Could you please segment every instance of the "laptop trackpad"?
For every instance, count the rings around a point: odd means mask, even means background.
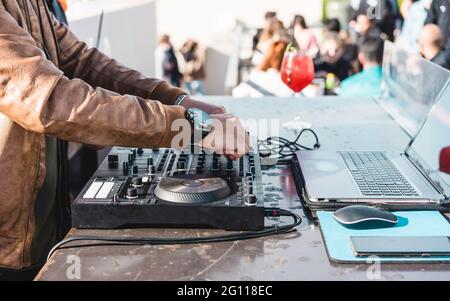
[[[322,172],[335,172],[340,170],[341,168],[337,162],[331,161],[322,161],[318,160],[320,161],[313,161],[314,167],[317,171]]]
[[[357,187],[345,163],[337,152],[317,151],[318,152],[303,153],[299,159],[309,197],[312,199],[329,199],[352,198],[361,196],[361,193]]]

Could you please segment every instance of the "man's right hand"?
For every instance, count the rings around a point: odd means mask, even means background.
[[[229,159],[236,160],[240,158],[249,152],[249,136],[240,120],[237,116],[230,114],[218,114],[210,116],[213,120],[213,131],[201,142],[203,147],[218,154],[222,154],[229,158]]]

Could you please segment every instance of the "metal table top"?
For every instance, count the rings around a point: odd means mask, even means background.
[[[304,220],[298,232],[269,238],[246,241],[213,244],[173,246],[127,246],[115,247],[95,246],[65,249],[57,251],[40,273],[36,280],[70,280],[70,270],[74,265],[73,254],[79,259],[81,280],[279,280],[289,281],[294,280],[450,280],[450,264],[382,264],[379,274],[372,275],[368,264],[335,264],[328,259],[319,228],[304,214],[296,190],[294,180],[288,167],[279,166],[264,172],[263,176],[267,197],[271,198],[283,208],[294,210],[303,216]],[[235,113],[245,120],[256,118],[280,119],[283,124],[297,117],[311,124],[318,134],[324,149],[389,149],[403,151],[408,142],[409,138],[376,103],[369,99],[350,99],[331,97],[312,99],[280,99],[274,98],[252,99],[235,99],[220,97],[203,98],[208,101],[225,105],[229,111]],[[224,233],[218,230],[175,230],[153,229],[115,230],[73,230],[68,235],[159,236],[163,237],[207,235]],[[294,133],[281,129],[281,136],[295,137]]]

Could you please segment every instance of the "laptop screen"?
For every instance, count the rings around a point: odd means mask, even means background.
[[[413,161],[421,167],[422,171],[424,171],[437,187],[446,197],[450,197],[450,85],[444,91],[439,101],[435,106],[429,116],[407,153]]]

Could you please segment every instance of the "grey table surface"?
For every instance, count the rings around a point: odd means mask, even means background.
[[[281,207],[294,210],[303,216],[304,220],[297,232],[281,236],[245,241],[213,244],[174,246],[140,246],[112,247],[98,246],[62,249],[56,252],[35,280],[67,280],[74,262],[74,255],[79,259],[81,280],[261,280],[265,281],[324,280],[450,280],[450,264],[381,264],[380,273],[373,277],[369,264],[339,264],[331,262],[328,258],[319,227],[306,217],[302,209],[290,169],[286,167],[278,167],[264,172],[265,192],[270,202],[278,203]],[[383,110],[372,99],[350,99],[334,97],[328,97],[313,99],[285,99],[273,98],[251,99],[235,99],[223,97],[208,97],[203,99],[210,102],[224,105],[229,111],[238,115],[244,120],[265,118],[270,119],[278,119],[283,123],[298,118],[311,124],[318,134],[324,149],[389,149],[403,151],[410,139]],[[154,229],[114,230],[73,230],[68,235],[158,236],[171,237],[206,235],[224,233],[218,230],[176,230]],[[293,138],[295,133],[281,128],[281,135]],[[268,133],[261,130],[258,136],[263,137]]]

